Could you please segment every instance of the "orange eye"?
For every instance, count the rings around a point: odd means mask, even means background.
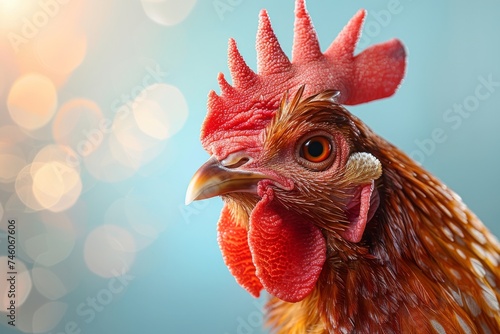
[[[319,163],[324,161],[329,158],[332,152],[332,145],[329,138],[322,136],[314,136],[303,143],[301,149],[300,148],[301,156],[305,159],[313,163]]]

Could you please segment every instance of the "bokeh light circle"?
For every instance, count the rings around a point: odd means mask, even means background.
[[[29,138],[26,133],[26,132],[22,130],[19,126],[15,125],[6,125],[1,127],[0,128],[0,142],[9,143],[14,145],[22,143],[25,143]]]
[[[109,147],[113,158],[122,165],[132,169],[136,171],[143,166],[151,161],[161,153],[165,146],[165,142],[149,136],[139,129],[138,125],[131,114],[126,117],[115,117],[112,134],[109,138]]]
[[[69,101],[60,107],[54,119],[52,127],[53,137],[58,144],[65,145],[69,147],[80,156],[84,157],[91,153],[101,145],[107,132],[111,130],[106,127],[106,120],[104,120],[100,107],[93,101],[85,99],[77,98]]]
[[[73,168],[78,171],[80,171],[80,165],[78,162],[78,157],[76,153],[70,147],[62,145],[53,144],[49,144],[41,148],[33,159],[33,164],[38,163],[43,163],[58,162],[71,168]],[[36,166],[33,167],[32,174],[34,175]]]
[[[38,290],[38,292],[48,299],[53,300],[57,300],[67,294],[67,289],[61,279],[50,270],[42,267],[32,268],[32,280],[36,289]]]
[[[65,191],[65,186],[60,173],[56,162],[52,163],[47,163],[42,165],[35,173],[33,177],[33,194],[37,201],[45,208],[50,208],[60,201]]]
[[[88,236],[85,242],[84,249],[84,258],[88,268],[94,273],[102,277],[108,278],[118,276],[127,273],[130,269],[135,259],[136,246],[134,238],[130,232],[116,225],[101,225],[93,230]]]
[[[135,171],[144,165],[150,162],[162,152],[165,146],[165,141],[158,140],[149,136],[140,130],[134,118],[131,115],[123,118],[117,117],[114,122],[112,135],[109,138],[109,145],[111,153],[114,159],[121,164],[134,170]]]
[[[29,228],[24,229],[19,236],[19,245],[28,258],[29,258],[38,266],[42,266],[48,268],[57,265],[69,257],[74,248],[76,240],[76,231],[73,223],[65,213],[55,213],[43,211],[24,220],[29,220]]]
[[[138,106],[134,109],[134,116],[138,126],[141,131],[146,134],[155,139],[162,140],[166,139],[169,133],[168,130],[168,119],[167,115],[162,108],[159,103],[151,100],[146,100],[139,102]]]
[[[5,88],[6,78],[6,74],[4,69],[0,65],[0,96],[3,96],[3,93]]]
[[[183,1],[169,0],[141,0],[142,5],[145,12],[148,17],[153,21],[161,25],[170,26],[178,24],[184,20],[190,13],[196,4],[197,0],[187,0]]]
[[[33,182],[32,169],[37,170],[45,164],[42,163],[33,163],[25,166],[18,174],[16,178],[15,185],[15,190],[17,196],[26,207],[32,210],[37,211],[44,209],[44,208],[37,200],[33,192]]]
[[[57,161],[53,161],[41,165],[35,172],[33,176],[33,194],[35,198],[42,207],[54,212],[59,212],[67,209],[74,205],[81,193],[82,188],[82,184],[79,173],[75,169],[68,166]]]
[[[0,142],[0,182],[5,183],[13,182],[16,178],[18,174],[26,165],[26,160],[25,156],[23,152],[19,147],[15,145],[11,145],[4,142]]]
[[[34,334],[45,333],[52,330],[59,324],[66,313],[68,306],[66,303],[57,301],[52,301],[42,305],[34,312],[32,322],[32,328]]]
[[[15,183],[15,187],[16,193],[20,200],[29,208],[36,211],[46,209],[55,212],[63,211],[74,205],[78,199],[82,191],[82,183],[79,172],[79,164],[75,167],[71,166],[68,162],[74,154],[69,148],[58,145],[47,145],[40,150],[36,155],[31,164],[25,166],[17,175]]]
[[[30,73],[19,78],[15,81],[10,90],[7,101],[8,110],[13,121],[26,130],[34,130],[42,127],[50,121],[56,111],[57,105],[57,92],[54,83],[48,78],[42,75],[35,73]]]
[[[182,93],[177,87],[165,84],[154,84],[143,89],[137,96],[132,103],[123,108],[124,111],[116,114],[113,123],[112,132],[109,138],[109,148],[114,159],[122,165],[136,171],[150,162],[162,153],[166,145],[166,140],[180,130],[184,125],[188,115],[188,106]]]
[[[81,275],[82,267],[80,260],[82,255],[81,252],[75,252],[70,257],[51,266],[45,266],[43,263],[35,262],[31,271],[33,284],[36,291],[47,300],[58,300],[66,296],[80,286],[80,281],[86,278]]]
[[[84,33],[65,27],[62,24],[50,26],[44,30],[36,40],[34,45],[34,49],[42,65],[55,73],[67,75],[74,71],[84,60],[87,48],[87,38]]]
[[[106,182],[118,182],[127,179],[136,173],[136,169],[119,162],[115,157],[111,150],[109,140],[106,140],[102,145],[93,152],[84,158],[84,165],[91,176],[98,180]]]
[[[138,96],[134,102],[133,114],[139,128],[144,133],[156,139],[161,140],[167,139],[182,129],[188,117],[188,106],[183,94],[178,88],[172,85],[160,83],[162,84],[154,84],[145,88],[144,92]]]

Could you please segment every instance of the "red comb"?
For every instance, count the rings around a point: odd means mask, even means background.
[[[228,84],[221,72],[218,77],[221,92],[220,96],[211,90],[208,99],[208,113],[202,128],[201,138],[204,148],[211,153],[224,158],[230,151],[259,146],[250,144],[258,141],[258,135],[271,119],[284,92],[297,90],[300,86],[305,85],[304,97],[329,89],[341,91],[338,100],[341,104],[354,105],[391,96],[397,89],[404,75],[405,67],[405,51],[401,42],[396,39],[370,47],[356,56],[354,52],[366,13],[365,10],[358,11],[323,54],[320,49],[315,30],[305,6],[305,0],[296,0],[294,38],[291,62],[282,49],[272,29],[266,10],[261,10],[256,42],[258,73],[253,72],[245,62],[238,50],[234,40],[230,38],[228,52],[228,63],[233,85]]]

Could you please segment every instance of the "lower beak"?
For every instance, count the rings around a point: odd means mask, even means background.
[[[215,157],[211,157],[206,163],[202,165],[194,175],[191,180],[188,187],[185,201],[186,205],[190,204],[192,201],[205,199],[234,192],[245,192],[256,193],[257,185],[259,181],[267,178],[264,174],[257,172],[223,166]]]

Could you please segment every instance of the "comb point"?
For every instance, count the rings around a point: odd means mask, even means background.
[[[232,38],[230,38],[228,48],[228,65],[233,83],[234,87],[246,88],[252,85],[252,84],[256,78],[256,75],[245,62],[238,49],[235,40]]]
[[[220,96],[213,90],[210,90],[208,97],[207,105],[209,110],[220,108],[222,105],[222,100]]]
[[[208,112],[205,118],[200,134],[200,138],[203,146],[206,150],[211,151],[209,147],[212,140],[211,138],[217,131],[221,123],[224,118],[224,104],[222,99],[213,89],[208,93],[207,104],[207,108]]]
[[[366,15],[366,9],[360,9],[351,19],[342,30],[331,44],[327,50],[326,49],[325,55],[332,59],[339,58],[353,57],[356,46],[361,35],[361,32]]]
[[[266,10],[261,10],[259,17],[259,23],[256,41],[257,59],[258,74],[267,75],[276,72],[285,71],[291,64],[287,56],[283,51],[275,34],[272,28],[271,23]]]
[[[316,33],[310,17],[305,5],[305,0],[297,0],[295,6],[294,38],[292,52],[292,62],[307,62],[321,59],[323,56],[320,49]]]
[[[234,88],[229,84],[225,78],[224,74],[221,72],[220,71],[217,78],[219,86],[221,89],[221,95],[230,95],[234,90]]]

